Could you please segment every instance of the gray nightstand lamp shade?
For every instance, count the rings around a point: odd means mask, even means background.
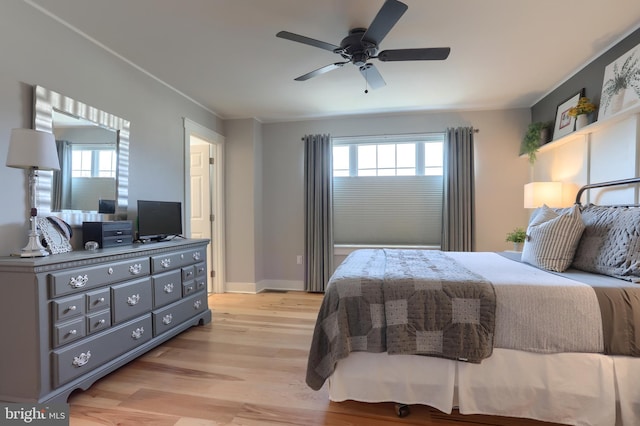
[[[16,168],[29,169],[29,192],[31,203],[30,215],[31,227],[29,234],[29,241],[19,254],[22,257],[32,257],[45,256],[49,254],[40,243],[40,238],[36,223],[37,211],[35,196],[38,170],[60,170],[54,135],[50,133],[29,129],[12,129],[10,143],[7,157],[6,166]]]

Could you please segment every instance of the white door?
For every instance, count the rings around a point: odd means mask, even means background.
[[[210,161],[211,156],[210,151],[211,145],[195,136],[191,136],[190,147],[190,160],[191,218],[190,238],[203,238],[213,240],[212,222],[211,189],[215,185],[211,185],[211,177],[216,175],[211,170],[215,161]],[[207,250],[207,259],[209,291],[212,291],[213,275],[212,260],[212,248],[214,244],[209,244]]]
[[[197,237],[207,238],[211,240],[208,250],[207,256],[209,292],[224,293],[225,289],[225,236],[224,203],[224,140],[223,136],[184,117],[184,152],[185,218],[190,219],[185,221],[185,235],[196,238]]]

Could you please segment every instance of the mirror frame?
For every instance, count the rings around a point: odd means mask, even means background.
[[[95,221],[106,220],[110,217],[117,219],[126,219],[128,207],[129,153],[130,122],[126,120],[40,86],[34,86],[34,129],[53,133],[53,110],[92,122],[99,126],[116,132],[117,140],[116,203],[115,215],[108,215],[76,210],[65,210],[61,212],[53,212],[51,208],[52,201],[53,171],[39,170],[36,187],[36,206],[39,212],[59,216],[72,225],[81,225],[82,221],[89,220]]]

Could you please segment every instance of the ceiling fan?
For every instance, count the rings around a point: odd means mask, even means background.
[[[374,64],[370,63],[369,59],[377,59],[384,62],[394,61],[445,60],[449,55],[450,47],[398,49],[385,50],[378,53],[379,45],[384,38],[407,10],[409,6],[397,0],[386,0],[368,28],[353,28],[341,42],[339,46],[286,31],[281,31],[276,34],[277,37],[305,44],[327,50],[340,55],[345,61],[330,64],[295,78],[296,81],[304,81],[351,63],[358,67],[366,82],[373,90],[387,85]]]

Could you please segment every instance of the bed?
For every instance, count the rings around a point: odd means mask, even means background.
[[[483,252],[443,252],[432,250],[367,249],[355,251],[337,268],[328,285],[316,323],[309,356],[306,383],[315,390],[327,384],[331,401],[390,402],[428,405],[449,414],[456,406],[462,414],[483,414],[526,418],[572,425],[601,426],[640,424],[640,317],[640,207],[579,205],[580,197],[585,189],[636,183],[640,178],[583,186],[577,196],[576,205],[566,209],[540,208],[532,214],[522,254]]]

